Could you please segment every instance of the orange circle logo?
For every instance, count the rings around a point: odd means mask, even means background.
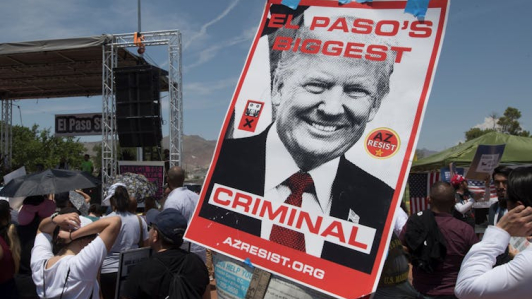
[[[365,140],[365,148],[368,153],[372,156],[376,158],[382,159],[389,158],[396,154],[400,146],[400,140],[398,134],[394,131],[388,128],[377,128],[369,133]]]

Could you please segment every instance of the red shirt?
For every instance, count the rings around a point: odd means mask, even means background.
[[[15,272],[15,266],[11,251],[8,245],[3,238],[3,237],[0,236],[0,245],[3,251],[3,256],[1,260],[0,261],[0,268],[2,269],[0,272],[0,284],[4,283],[11,279],[14,276]]]
[[[414,267],[412,271],[414,288],[424,295],[435,296],[454,295],[454,289],[462,261],[465,255],[474,244],[479,241],[472,227],[466,223],[454,217],[453,215],[445,213],[434,213],[436,221],[440,230],[446,241],[447,254],[443,262],[437,267],[433,273],[427,273]],[[406,224],[401,232],[400,239],[404,242],[404,236],[406,229]]]

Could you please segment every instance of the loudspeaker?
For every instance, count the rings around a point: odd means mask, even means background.
[[[125,147],[134,147],[159,146],[162,139],[160,93],[160,70],[154,66],[148,65],[139,65],[139,66],[115,68],[114,73],[116,97],[116,123],[120,146]]]

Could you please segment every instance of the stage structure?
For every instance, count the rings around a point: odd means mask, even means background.
[[[182,141],[183,121],[181,55],[181,33],[177,31],[166,31],[146,32],[142,33],[142,41],[140,45],[134,34],[122,34],[113,36],[113,41],[103,46],[103,75],[102,100],[103,104],[102,111],[102,182],[104,185],[109,182],[111,177],[117,174],[117,157],[116,146],[117,142],[116,119],[116,96],[114,88],[114,80],[113,69],[117,67],[117,49],[144,46],[154,46],[167,45],[169,58],[168,84],[170,117],[169,144],[169,150],[170,154],[169,159],[170,167],[177,165],[181,165],[182,159]]]
[[[169,136],[170,166],[181,165],[182,159],[182,135],[183,127],[181,59],[181,33],[177,30],[170,30],[133,34],[103,35],[99,36],[0,44],[0,98],[2,109],[0,124],[0,141],[1,167],[8,170],[11,166],[12,148],[12,108],[14,100],[71,97],[86,97],[102,95],[102,183],[107,183],[117,172],[117,159],[116,102],[113,75],[113,68],[148,64],[143,57],[129,52],[125,48],[168,45],[168,78],[161,76],[161,91],[169,91]],[[161,69],[162,74],[167,72]]]
[[[10,162],[12,158],[12,129],[11,125],[12,115],[13,100],[2,100],[2,119],[0,125],[0,133],[1,149],[0,147],[1,155],[1,159],[0,164],[3,168],[7,168],[10,166]],[[2,99],[1,95],[0,99]]]

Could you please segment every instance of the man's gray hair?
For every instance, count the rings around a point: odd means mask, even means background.
[[[300,25],[298,30],[288,29],[284,27],[277,30],[273,35],[271,41],[275,40],[278,37],[284,37],[291,38],[292,42],[290,50],[279,51],[282,53],[273,53],[272,58],[277,61],[272,61],[272,97],[276,96],[282,87],[285,80],[300,66],[297,62],[304,58],[308,58],[314,56],[317,60],[322,54],[309,54],[299,51],[293,51],[294,43],[298,38],[302,41],[306,39],[313,39],[325,34],[335,38],[335,40],[346,42],[354,42],[368,44],[384,45],[389,49],[394,46],[396,42],[394,38],[387,37],[385,38],[378,36],[373,33],[369,34],[357,34],[341,32],[328,32],[326,28],[315,28],[312,30],[304,24],[303,14],[295,18],[292,23]],[[361,63],[374,64],[378,66],[378,91],[376,96],[380,102],[389,92],[390,88],[390,77],[393,72],[396,55],[396,51],[389,50],[384,61],[373,61],[362,58],[350,58],[353,59],[359,59]],[[352,24],[357,18],[352,16],[338,16],[338,18],[345,18],[348,24]],[[331,57],[338,58],[338,63],[333,67],[342,67],[341,55],[339,56],[326,56]]]

